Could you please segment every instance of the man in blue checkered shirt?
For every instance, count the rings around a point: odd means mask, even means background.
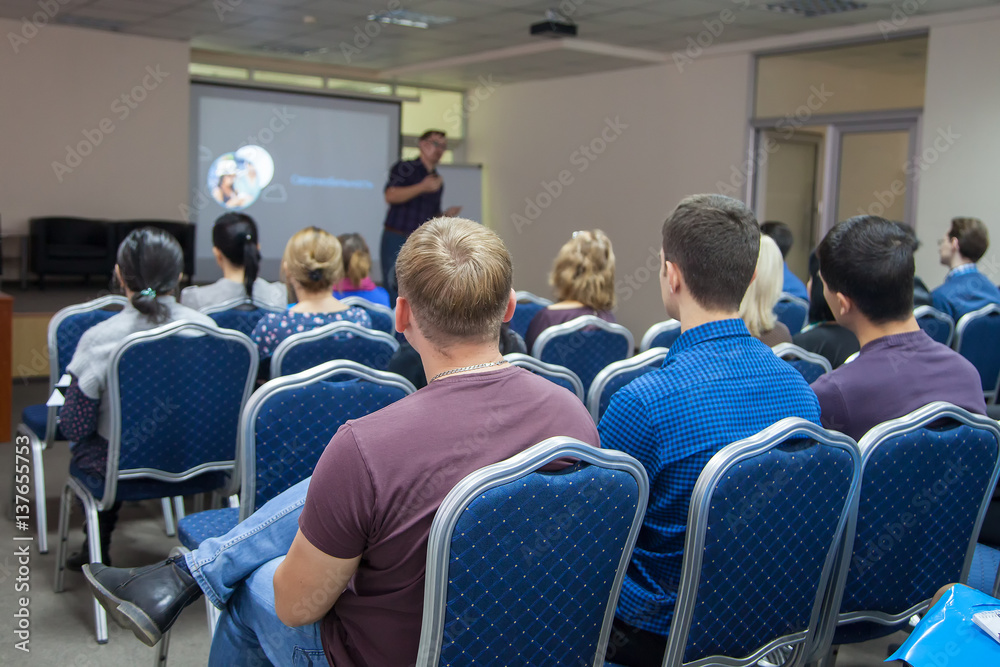
[[[641,460],[650,478],[650,496],[646,514],[623,586],[607,656],[615,664],[641,667],[661,665],[679,585],[689,501],[697,478],[711,457],[726,445],[755,434],[785,417],[800,417],[819,424],[820,412],[816,396],[798,372],[773,354],[767,346],[751,336],[737,314],[742,298],[755,273],[761,233],[753,214],[742,202],[719,195],[694,195],[683,200],[663,225],[660,273],[661,295],[667,314],[681,322],[682,333],[663,362],[662,368],[640,377],[615,394],[599,425],[602,447],[624,451]]]

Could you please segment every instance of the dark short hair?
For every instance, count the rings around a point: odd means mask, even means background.
[[[794,236],[789,226],[783,222],[777,221],[766,221],[759,226],[762,233],[772,238],[778,246],[784,259],[794,244]]]
[[[820,243],[818,250],[821,277],[831,291],[842,293],[853,301],[864,316],[875,324],[903,320],[912,315],[916,238],[901,223],[893,222],[877,216],[865,215],[851,218],[835,225]]]
[[[834,322],[835,318],[830,308],[825,299],[823,291],[823,283],[819,275],[819,262],[816,249],[810,253],[808,261],[808,267],[811,281],[809,296],[809,319],[810,323]]]
[[[952,219],[948,237],[958,239],[959,252],[962,256],[976,262],[984,255],[989,245],[988,231],[985,225],[980,219],[971,217],[957,217]]]
[[[446,132],[442,130],[433,129],[429,129],[419,136],[419,141],[423,141],[429,139],[435,135],[439,135],[443,138],[446,138]]]
[[[752,212],[741,201],[718,194],[701,194],[687,197],[681,201],[664,223],[662,230],[664,259],[678,265],[695,301],[703,307],[736,312],[753,277],[759,253],[760,230]]]

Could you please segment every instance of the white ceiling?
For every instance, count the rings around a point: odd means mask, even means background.
[[[60,8],[53,22],[190,42],[193,48],[237,54],[276,56],[353,68],[358,76],[460,87],[473,85],[479,76],[490,75],[503,82],[548,78],[634,66],[660,59],[669,63],[673,51],[682,51],[696,38],[713,45],[819,29],[892,20],[893,12],[917,4],[916,15],[1000,4],[1000,0],[940,0],[906,3],[895,0],[868,0],[866,9],[812,18],[766,11],[762,6],[778,0],[194,0],[60,0]],[[417,12],[456,18],[451,24],[424,29],[372,23],[366,16],[397,6]],[[542,20],[547,8],[560,9],[578,24],[578,39],[557,40],[529,35],[529,25]],[[39,12],[38,0],[2,0],[0,16],[17,19]],[[360,37],[366,28],[373,33],[373,38]]]

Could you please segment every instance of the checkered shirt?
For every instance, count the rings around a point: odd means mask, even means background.
[[[666,636],[669,630],[679,585],[689,503],[697,478],[712,456],[726,445],[755,434],[786,417],[800,417],[819,424],[820,414],[817,398],[800,374],[791,366],[774,355],[767,346],[751,336],[741,319],[711,322],[684,332],[670,349],[661,368],[642,376],[615,393],[599,425],[602,447],[627,452],[644,464],[650,480],[650,497],[644,520],[622,590],[616,616],[631,626]]]

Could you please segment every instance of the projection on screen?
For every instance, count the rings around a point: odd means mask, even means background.
[[[390,166],[399,158],[399,104],[389,102],[365,101],[194,83],[192,87],[192,201],[187,217],[197,223],[197,281],[213,281],[222,275],[212,256],[211,228],[216,218],[228,211],[248,213],[257,222],[262,256],[261,276],[276,281],[285,244],[296,231],[312,225],[336,234],[359,232],[365,237],[376,258],[386,211],[383,189]]]

